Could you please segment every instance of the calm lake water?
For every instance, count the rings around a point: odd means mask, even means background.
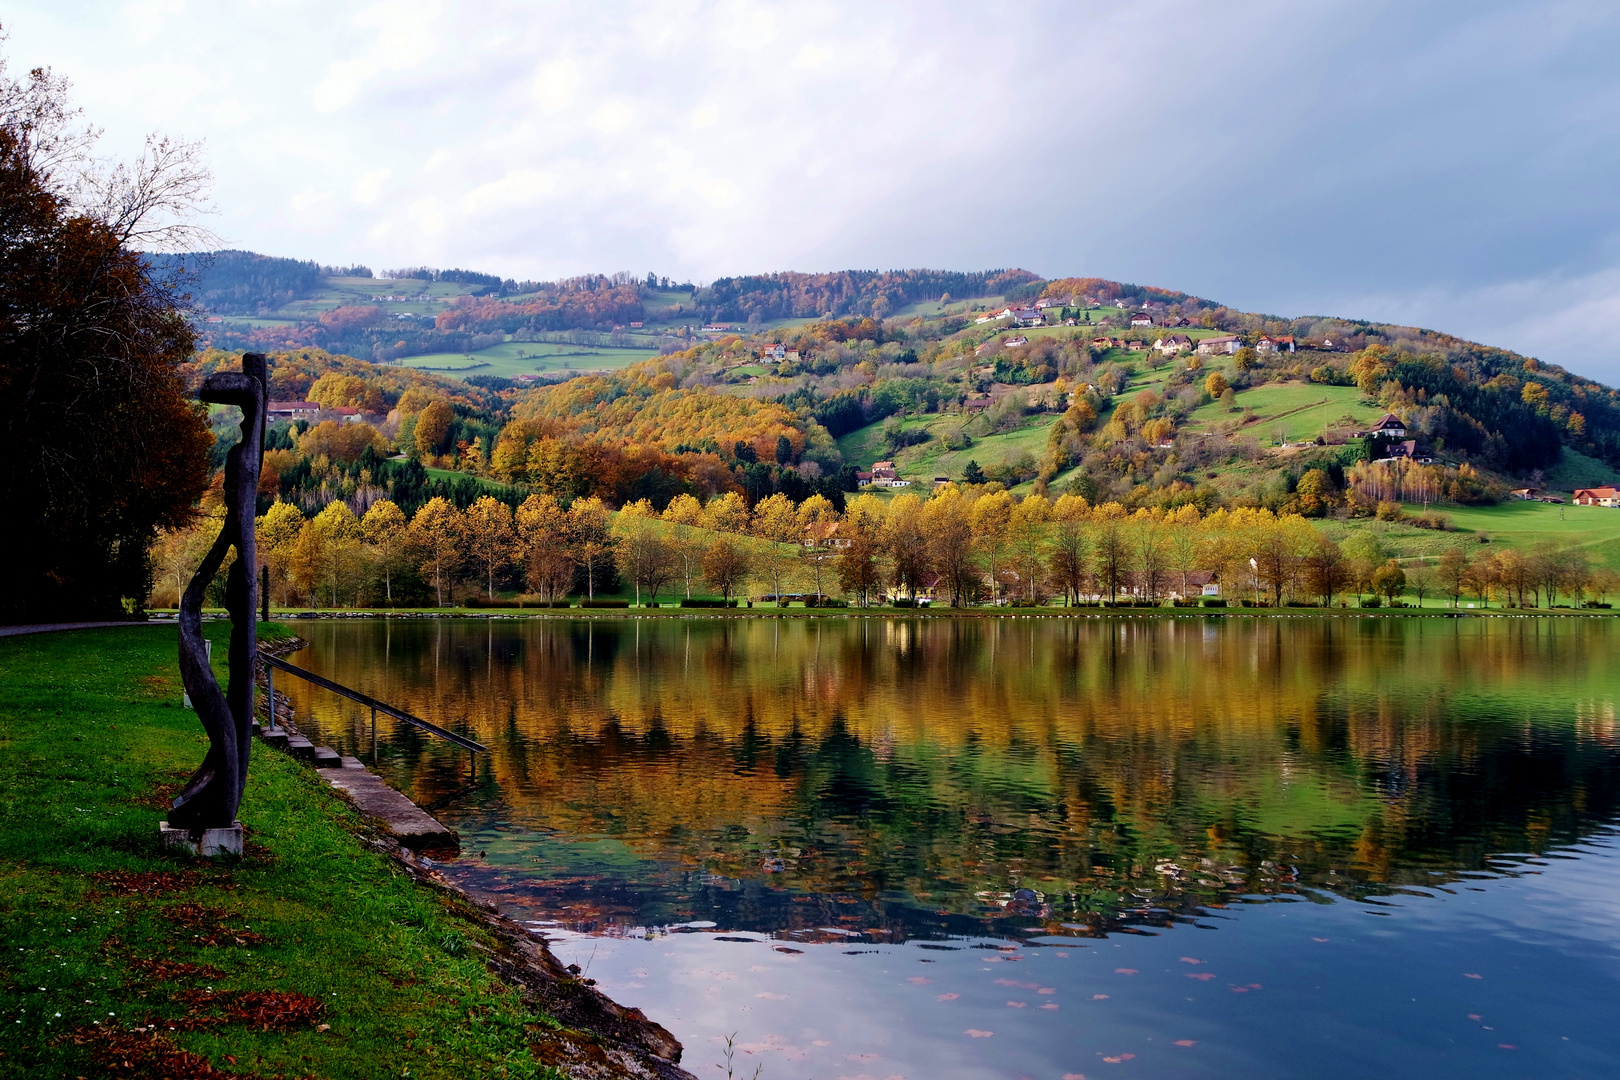
[[[313,644],[293,661],[487,743],[477,761],[384,720],[373,744],[369,713],[287,678],[301,721],[330,745],[360,756],[462,833],[465,853],[446,872],[537,928],[616,1000],[642,1008],[686,1043],[685,1067],[701,1077],[724,1077],[724,1037],[735,1035],[735,1074],[770,1080],[1137,1077],[1613,1077],[1620,1074],[1620,625],[1602,619],[1188,618],[945,618],[316,621],[298,627]]]

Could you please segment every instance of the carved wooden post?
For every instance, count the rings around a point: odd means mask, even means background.
[[[241,851],[241,826],[235,817],[242,798],[250,755],[257,655],[256,632],[255,513],[266,415],[267,363],[264,354],[244,354],[242,373],[216,373],[207,377],[198,397],[205,402],[236,405],[242,410],[241,440],[228,453],[223,487],[227,513],[222,530],[187,588],[181,601],[179,659],[182,680],[211,744],[200,767],[175,800],[162,831],[165,842],[206,854]],[[222,692],[209,666],[201,626],[201,608],[205,592],[232,546],[237,556],[228,573],[225,605],[233,623],[228,656],[230,672],[227,690]]]

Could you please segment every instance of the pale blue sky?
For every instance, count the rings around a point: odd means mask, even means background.
[[[6,14],[13,69],[43,62],[68,76],[111,153],[130,152],[148,130],[206,139],[218,182],[216,230],[233,246],[336,263],[457,265],[528,278],[625,269],[698,278],[780,269],[1022,266],[1048,276],[1095,275],[1182,289],[1251,310],[1408,321],[1517,349],[1614,383],[1620,378],[1620,235],[1614,214],[1620,126],[1620,5],[1587,2],[1149,2],[988,4],[793,2],[524,3],[74,2],[24,0]]]

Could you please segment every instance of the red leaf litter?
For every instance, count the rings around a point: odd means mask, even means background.
[[[73,1042],[89,1048],[99,1076],[125,1078],[133,1080],[247,1080],[257,1078],[259,1074],[221,1070],[203,1057],[179,1047],[165,1037],[149,1030],[127,1030],[98,1026],[81,1029],[73,1035]],[[280,1073],[273,1080],[281,1080]]]
[[[104,871],[89,876],[101,888],[118,895],[144,895],[153,896],[193,887],[200,881],[200,875],[196,871],[162,872]]]
[[[170,1024],[177,1029],[186,1030],[237,1022],[263,1031],[284,1030],[315,1023],[323,1016],[326,1006],[320,999],[293,992],[259,991],[194,991],[179,993],[175,998],[188,1006],[187,1016]]]

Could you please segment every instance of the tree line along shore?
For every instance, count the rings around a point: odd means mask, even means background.
[[[818,493],[796,503],[779,492],[750,505],[733,491],[707,500],[678,495],[660,512],[646,499],[612,511],[600,499],[529,495],[515,507],[486,494],[463,510],[443,496],[427,500],[409,518],[392,500],[378,499],[359,517],[340,499],[308,517],[294,504],[277,501],[258,519],[258,546],[274,606],[288,610],[589,607],[742,604],[967,609],[1184,606],[1230,607],[1606,609],[1620,575],[1591,559],[1583,545],[1545,540],[1523,548],[1482,543],[1476,534],[1438,534],[1439,548],[1431,557],[1396,559],[1374,529],[1352,530],[1336,540],[1324,526],[1301,515],[1247,507],[1202,514],[1196,507],[1128,509],[1116,502],[1095,506],[1077,495],[1015,497],[1002,489],[944,484],[928,495],[854,496],[842,512]],[[210,507],[196,526],[164,534],[153,553],[160,576],[154,606],[170,607],[217,527]],[[1378,516],[1405,517],[1398,504],[1382,503]]]

